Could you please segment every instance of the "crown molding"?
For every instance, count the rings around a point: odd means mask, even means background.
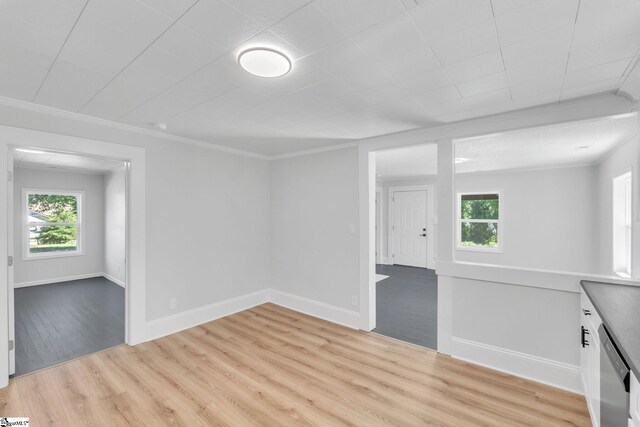
[[[202,141],[144,128],[87,115],[38,104],[30,102],[2,96],[0,96],[0,105],[38,113],[46,114],[77,121],[111,128],[128,132],[132,132],[155,137],[174,142],[187,144],[217,151],[264,160],[270,160],[271,157],[256,153],[232,148],[212,143]]]
[[[295,152],[272,156],[268,159],[272,160],[276,160],[292,158],[321,153],[331,151],[340,150],[344,149],[358,146],[358,140],[344,143],[312,149],[299,151]]]

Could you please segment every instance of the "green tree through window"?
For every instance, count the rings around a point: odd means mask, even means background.
[[[460,245],[470,247],[496,248],[499,243],[498,239],[499,234],[498,232],[500,208],[499,194],[495,193],[489,194],[461,194],[460,199]]]
[[[28,228],[25,232],[27,236],[26,256],[44,256],[64,252],[77,252],[79,248],[78,241],[80,194],[70,193],[66,194],[55,192],[50,193],[44,192],[26,192],[26,206],[27,224]]]

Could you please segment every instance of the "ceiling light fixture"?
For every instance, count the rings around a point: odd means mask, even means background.
[[[576,147],[576,150],[580,151],[585,150],[586,150],[591,146],[587,145],[583,145]]]
[[[246,50],[241,53],[238,58],[238,63],[243,69],[251,74],[261,77],[273,78],[282,76],[286,74],[291,70],[292,66],[291,62],[287,56],[276,50],[269,48],[260,47]]]
[[[20,148],[16,148],[15,151],[32,154],[43,154],[46,152],[37,150]]]
[[[167,130],[168,127],[166,123],[158,122],[155,122],[151,123],[152,126],[162,130]]]

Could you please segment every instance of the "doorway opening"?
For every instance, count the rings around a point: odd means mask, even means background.
[[[9,151],[9,245],[13,262],[9,271],[9,336],[10,340],[9,375],[19,376],[125,343],[127,318],[127,227],[128,161],[36,148],[13,147]]]
[[[374,332],[437,350],[437,276],[435,272],[435,231],[437,156],[437,144],[425,144],[375,152],[376,184],[375,240],[376,250],[376,289],[375,294],[376,326]]]

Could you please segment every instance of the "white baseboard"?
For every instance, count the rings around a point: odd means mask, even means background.
[[[41,280],[32,281],[28,282],[14,283],[13,287],[18,288],[42,285],[69,281],[85,279],[98,277],[102,277],[105,273],[100,272],[96,273],[93,273],[78,275],[61,277]]]
[[[116,284],[124,288],[125,288],[125,282],[118,279],[106,273],[102,273],[102,276],[107,279]]]
[[[581,377],[581,371],[579,366],[569,364],[545,358],[460,338],[452,337],[452,357],[535,381],[583,395]]]
[[[338,307],[332,305],[273,289],[269,289],[270,302],[308,315],[356,329],[359,329],[360,323],[360,315],[358,311],[350,310]]]
[[[189,310],[151,321],[147,322],[147,340],[152,340],[212,321],[253,307],[264,303],[269,302],[269,290],[262,290],[253,293],[221,301],[205,306]]]

